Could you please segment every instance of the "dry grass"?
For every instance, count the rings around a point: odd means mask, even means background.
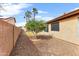
[[[26,35],[29,36],[33,36],[35,35],[31,32],[26,32]]]

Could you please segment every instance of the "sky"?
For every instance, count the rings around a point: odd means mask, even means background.
[[[4,16],[5,17],[11,17],[11,16],[16,18],[16,26],[23,26],[25,23],[25,18],[24,20],[25,12],[25,11],[30,10],[28,11],[32,11],[32,8],[37,8],[38,12],[38,15],[36,15],[36,18],[39,19],[47,21],[57,17],[65,13],[67,13],[76,9],[79,9],[79,4],[77,3],[27,3],[29,4],[25,3],[3,3],[5,4],[0,4],[2,5],[2,9],[0,9],[0,15]]]

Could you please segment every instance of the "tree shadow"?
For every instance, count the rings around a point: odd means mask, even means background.
[[[40,40],[38,39],[43,40],[49,40],[53,38],[51,35],[40,34],[35,37],[33,34],[33,36],[29,36],[29,38],[33,40],[34,39]]]
[[[45,40],[49,40],[52,39],[52,36],[50,35],[37,35],[37,39]]]

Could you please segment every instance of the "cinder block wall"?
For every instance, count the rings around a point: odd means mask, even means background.
[[[15,26],[13,26],[13,25],[1,20],[0,21],[0,56],[3,55],[9,55],[12,49],[15,44],[18,37],[21,31],[20,29]]]

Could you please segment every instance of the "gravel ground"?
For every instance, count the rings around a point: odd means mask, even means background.
[[[17,42],[15,47],[11,53],[10,55],[13,56],[55,56],[53,55],[58,56],[79,56],[79,45],[74,44],[60,39],[50,37],[52,38],[49,39],[48,37],[46,40],[47,35],[45,38],[45,36],[43,37],[42,35],[42,39],[41,37],[37,39],[39,40],[34,39],[36,40],[29,39],[28,36],[25,35],[24,32],[22,32]]]
[[[38,55],[39,57],[40,53],[40,52],[30,39],[23,33],[25,32],[22,32],[19,38],[16,43],[16,45],[12,51],[10,55],[13,56],[37,56]]]

